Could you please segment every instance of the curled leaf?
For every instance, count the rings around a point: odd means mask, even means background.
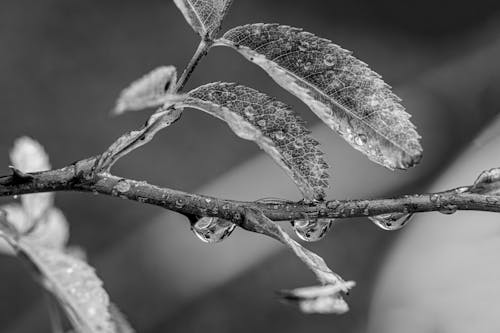
[[[489,170],[483,171],[476,180],[473,185],[470,189],[470,192],[491,195],[500,195],[500,168],[494,168]]]
[[[236,50],[246,58],[266,71],[277,83],[307,104],[316,115],[332,129],[342,136],[351,146],[365,154],[369,159],[390,169],[405,169],[418,163],[421,159],[422,149],[419,142],[420,138],[398,98],[381,78],[364,63],[354,57],[347,51],[327,40],[296,28],[274,24],[252,24],[233,28],[214,44],[227,46]]]
[[[244,221],[239,225],[246,230],[263,234],[273,238],[288,246],[307,267],[313,271],[317,278],[325,288],[317,287],[314,293],[304,293],[302,298],[308,300],[304,306],[307,312],[327,313],[326,309],[329,308],[331,313],[344,313],[348,308],[339,293],[341,291],[346,292],[356,284],[352,281],[346,282],[329,268],[321,257],[305,248],[295,241],[278,225],[265,216],[261,211],[248,208],[245,211]],[[330,298],[329,300],[324,299],[312,301],[320,296],[321,292],[325,293],[324,297]],[[291,291],[288,295],[293,294],[300,295],[300,293]],[[341,307],[341,303],[346,305]],[[328,303],[328,306],[322,303]],[[331,293],[326,294],[327,291]]]
[[[113,113],[117,114],[121,114],[127,111],[134,111],[148,108],[161,106],[164,102],[165,96],[171,93],[175,86],[177,79],[177,75],[175,67],[171,66],[164,66],[155,69],[134,82],[128,87],[122,91],[116,103]]]
[[[338,314],[342,314],[348,311],[348,306],[344,299],[341,296],[342,289],[337,285],[323,285],[321,286],[317,286],[298,288],[291,290],[283,290],[278,293],[286,302],[297,305],[303,313]],[[353,288],[355,284],[352,282],[346,282],[349,288]]]
[[[306,199],[311,200],[321,200],[326,195],[324,191],[328,186],[327,164],[322,157],[323,153],[318,148],[318,142],[309,136],[310,132],[305,128],[302,120],[295,115],[287,105],[253,89],[236,84],[219,82],[205,85],[189,92],[186,99],[176,103],[174,107],[190,107],[202,110],[220,119],[224,120],[239,137],[256,142],[294,181]]]
[[[195,31],[203,38],[211,38],[218,32],[223,19],[233,0],[174,0],[175,3],[184,16],[186,20]]]
[[[111,166],[124,156],[152,140],[155,134],[162,129],[169,126],[179,119],[182,113],[182,109],[167,108],[163,108],[152,115],[141,130],[133,131],[126,133],[116,140],[96,161],[95,172],[108,172]]]
[[[49,170],[51,167],[48,155],[41,144],[34,140],[28,137],[21,137],[15,141],[14,145],[10,153],[10,157],[13,167],[25,173],[44,171]],[[27,214],[32,221],[39,219],[53,204],[54,193],[35,193],[35,194],[21,195],[21,201]]]

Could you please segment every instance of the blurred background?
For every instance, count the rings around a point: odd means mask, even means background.
[[[203,60],[189,83],[189,87],[218,80],[237,81],[273,95],[292,106],[307,122],[322,146],[331,167],[332,180],[328,198],[379,197],[422,191],[444,171],[500,109],[500,1],[477,0],[472,4],[458,1],[335,1],[235,0],[225,23],[226,28],[247,23],[274,22],[301,27],[348,49],[380,73],[402,98],[423,138],[424,158],[420,166],[406,172],[391,172],[368,161],[325,127],[302,103],[281,89],[261,71],[229,49],[216,48]],[[306,316],[274,299],[273,290],[313,284],[315,279],[296,258],[273,241],[238,230],[223,244],[203,245],[191,234],[185,217],[153,207],[108,197],[77,193],[58,193],[56,201],[71,223],[71,243],[85,248],[111,296],[139,332],[234,332],[315,331],[365,332],[378,273],[393,245],[406,231],[388,233],[380,231],[365,218],[336,223],[334,230],[323,240],[309,247],[321,254],[336,272],[359,283],[348,299],[352,311],[342,316]],[[60,167],[103,151],[123,132],[139,128],[149,116],[145,111],[112,118],[109,111],[122,88],[156,66],[173,64],[181,71],[197,45],[198,39],[171,1],[91,0],[1,0],[0,5],[0,172],[8,173],[8,153],[15,138],[27,134],[42,143],[50,154],[53,167]],[[224,123],[191,109],[173,126],[160,133],[153,142],[124,158],[114,169],[115,174],[182,190],[247,201],[270,196],[298,200],[300,195],[280,169],[253,144],[236,138]],[[42,292],[16,259],[0,255],[0,332],[50,332],[49,322]],[[477,174],[469,174],[471,183]]]

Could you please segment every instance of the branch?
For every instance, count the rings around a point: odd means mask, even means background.
[[[200,61],[207,53],[214,41],[209,41],[201,40],[199,45],[195,53],[183,72],[176,85],[175,92],[179,92],[182,90],[189,79],[192,73]]]
[[[462,187],[447,191],[435,193],[408,195],[396,198],[376,199],[334,200],[310,203],[302,201],[296,202],[281,200],[273,202],[247,202],[221,199],[209,196],[187,193],[167,188],[163,188],[140,181],[122,178],[106,173],[93,174],[92,170],[97,157],[92,157],[60,169],[28,174],[30,176],[21,178],[14,175],[0,177],[0,197],[26,194],[40,192],[69,191],[90,192],[113,196],[158,206],[188,216],[205,216],[218,217],[241,224],[246,208],[252,208],[260,210],[270,219],[274,221],[285,221],[303,219],[305,214],[312,216],[336,218],[343,218],[371,216],[395,212],[413,213],[422,212],[440,211],[448,213],[458,210],[470,210],[500,212],[500,199],[496,196],[467,192],[471,187]]]

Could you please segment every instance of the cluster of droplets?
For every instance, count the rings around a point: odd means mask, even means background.
[[[202,217],[196,221],[191,224],[191,229],[195,236],[203,242],[208,243],[216,243],[220,242],[229,237],[234,230],[236,226],[235,224],[229,221],[215,217]]]
[[[395,213],[382,214],[376,216],[368,217],[372,222],[379,227],[385,230],[391,231],[398,230],[406,226],[413,216],[413,213],[404,213],[399,212]]]
[[[291,221],[291,224],[297,236],[301,239],[308,242],[313,242],[321,240],[328,232],[332,227],[334,223],[334,218],[315,218],[305,217],[304,219]]]

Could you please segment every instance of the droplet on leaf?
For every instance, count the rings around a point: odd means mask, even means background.
[[[333,55],[329,54],[324,58],[324,64],[327,66],[333,66],[335,63],[335,57]]]
[[[298,237],[303,240],[309,242],[313,242],[322,239],[331,228],[335,219],[329,218],[317,218],[315,219],[308,219],[292,221],[291,223],[294,230]]]
[[[280,141],[285,139],[285,133],[284,135],[283,131],[277,131],[274,135],[276,139]]]
[[[191,228],[194,234],[202,241],[206,243],[216,243],[220,242],[230,236],[235,229],[236,225],[229,221],[214,217],[204,217],[192,224]]]
[[[357,145],[362,146],[366,144],[368,140],[367,136],[363,134],[358,134],[355,138],[354,140]]]
[[[387,214],[383,214],[375,216],[369,217],[370,220],[379,227],[385,230],[392,231],[400,229],[405,226],[408,222],[413,216],[413,214],[403,213],[391,213]]]

